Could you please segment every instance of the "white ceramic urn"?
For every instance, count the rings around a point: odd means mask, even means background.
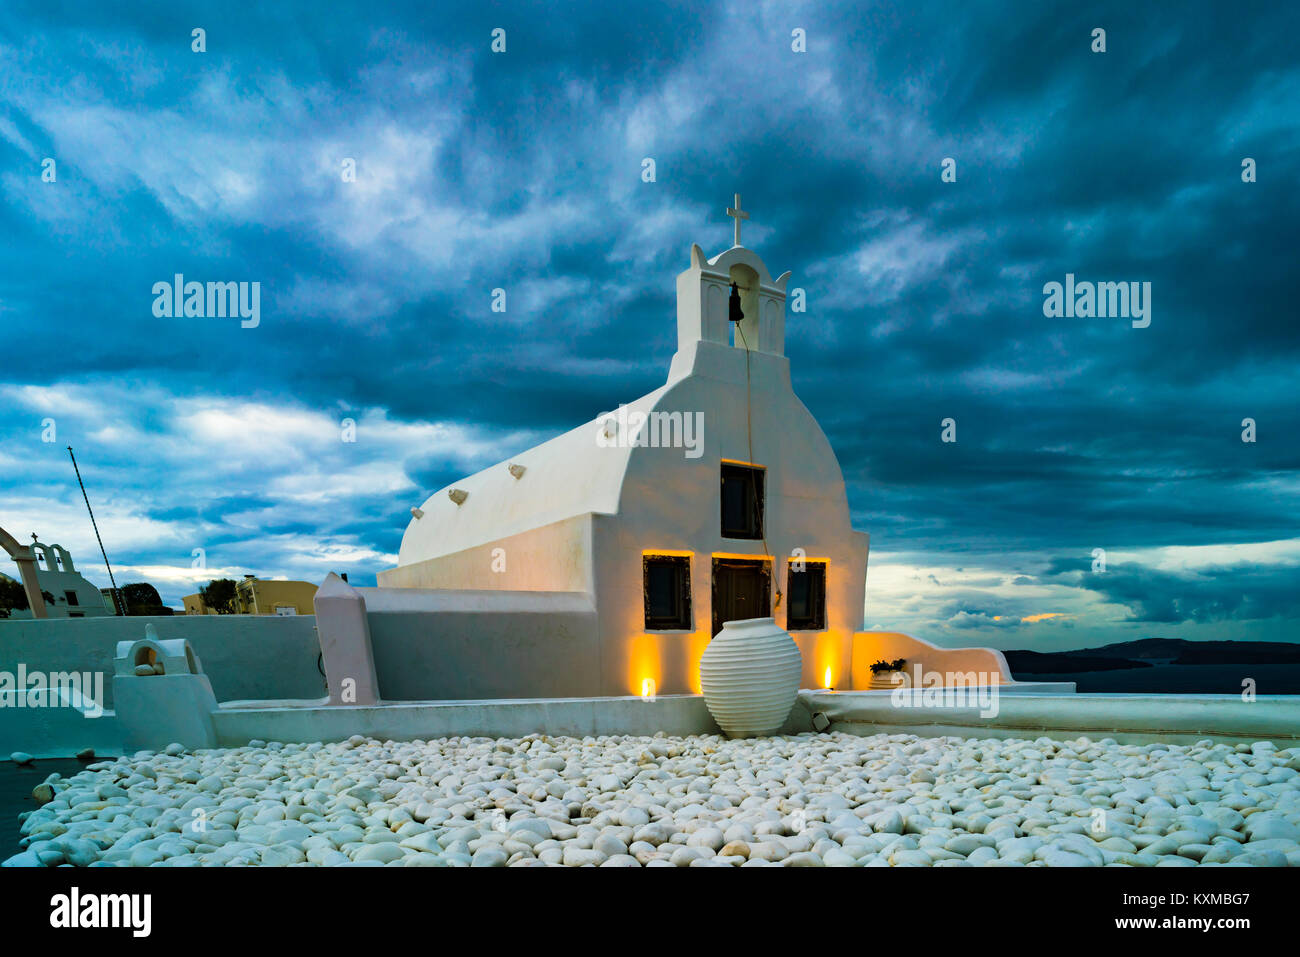
[[[728,621],[705,649],[700,660],[700,683],[707,707],[724,732],[731,738],[757,736],[777,732],[787,719],[796,698],[802,671],[802,661],[799,648],[787,632],[776,625],[773,617]]]

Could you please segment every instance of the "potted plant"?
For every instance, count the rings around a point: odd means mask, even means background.
[[[900,658],[891,661],[887,660],[879,660],[870,665],[872,678],[869,686],[871,690],[891,690],[906,684],[907,677],[903,670],[906,663],[905,659]]]

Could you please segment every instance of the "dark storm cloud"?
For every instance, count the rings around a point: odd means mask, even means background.
[[[785,11],[743,4],[557,8],[552,4],[378,5],[353,2],[246,9],[185,2],[132,13],[95,4],[10,3],[0,25],[0,338],[16,411],[0,433],[7,449],[28,449],[42,412],[25,387],[84,385],[119,403],[96,416],[60,415],[125,503],[137,502],[173,554],[198,531],[230,548],[257,530],[393,553],[410,504],[461,474],[657,387],[675,347],[673,281],[693,240],[715,253],[731,235],[720,210],[738,190],[752,213],[746,240],[808,295],[809,312],[787,317],[793,384],[828,434],[844,469],[855,519],[880,551],[930,551],[939,563],[1003,549],[1053,555],[1296,538],[1300,416],[1292,397],[1300,345],[1294,251],[1300,244],[1300,75],[1293,49],[1300,13],[1280,5],[979,4],[819,5]],[[134,396],[148,393],[281,407],[328,423],[376,409],[412,429],[387,443],[248,457],[233,489],[150,471],[150,461],[186,455],[186,430]],[[1102,592],[1148,622],[1295,613],[1264,579],[1250,600],[1173,598],[1180,581],[1127,567]],[[263,325],[245,332],[216,320],[157,320],[150,311],[152,283],[176,274],[263,283]],[[1082,280],[1151,282],[1152,323],[1044,317],[1042,285],[1070,272]],[[1020,620],[1032,607],[992,603],[975,590],[947,595],[935,621]],[[11,487],[52,495],[58,464],[10,471]],[[355,469],[328,501],[294,475]],[[59,160],[58,185],[39,182],[44,156]],[[426,421],[456,426],[445,438],[420,439]],[[489,52],[492,28],[507,29],[508,53]],[[190,52],[192,27],[207,29],[208,53]],[[792,28],[807,29],[808,53],[790,53]],[[957,444],[939,442],[941,419],[957,420]],[[356,158],[358,183],[340,183],[342,158]],[[1259,182],[1241,182],[1242,157],[1258,161]],[[1088,50],[1095,26],[1107,29],[1107,53]],[[942,158],[957,160],[957,183],[940,182]],[[1240,442],[1245,417],[1258,421],[1258,443]],[[488,308],[496,287],[509,292],[506,314]],[[639,180],[645,156],[656,159],[657,183]],[[408,483],[398,489],[374,480],[385,470]],[[270,550],[263,571],[294,553]]]
[[[1130,621],[1151,623],[1210,622],[1230,620],[1239,622],[1276,617],[1291,619],[1300,617],[1300,592],[1296,589],[1299,570],[1293,564],[1269,566],[1244,563],[1232,565],[1214,564],[1179,572],[1160,570],[1133,563],[1109,564],[1103,572],[1092,572],[1090,566],[1075,560],[1062,559],[1052,563],[1044,577],[1099,592],[1112,602],[1132,608]]]

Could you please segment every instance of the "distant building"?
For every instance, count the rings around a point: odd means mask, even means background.
[[[73,618],[96,617],[116,614],[110,591],[105,589],[106,594],[77,571],[69,552],[59,544],[49,545],[36,541],[30,546],[36,560],[36,573],[40,590],[53,596],[53,602],[47,602],[48,618]],[[33,618],[29,608],[11,611],[11,619]]]
[[[277,580],[259,579],[252,575],[247,575],[236,583],[236,613],[256,615],[310,615],[314,613],[313,600],[318,586],[306,581]],[[217,614],[215,610],[208,608],[203,602],[201,595],[196,593],[184,597],[184,614],[190,615]]]

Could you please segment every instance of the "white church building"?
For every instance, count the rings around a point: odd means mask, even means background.
[[[47,545],[33,537],[33,544],[26,547],[33,560],[36,579],[42,592],[49,594],[54,601],[46,603],[46,615],[51,618],[78,618],[108,616],[116,614],[110,598],[78,571],[68,550],[59,544]],[[33,617],[32,609],[11,611],[10,617],[14,619],[28,619]]]
[[[413,510],[395,568],[379,574],[380,592],[403,588],[448,590],[465,600],[465,592],[554,593],[591,603],[600,694],[698,693],[698,659],[724,621],[771,616],[794,637],[804,656],[804,687],[848,686],[855,633],[862,628],[869,535],[853,530],[842,472],[826,435],[793,390],[785,348],[787,272],[774,279],[759,255],[739,244],[738,220],[735,245],[710,260],[693,244],[688,268],[677,277],[677,347],[664,385],[639,399],[438,491]],[[732,323],[733,297],[738,297],[742,321]],[[548,627],[540,614],[529,627]]]

